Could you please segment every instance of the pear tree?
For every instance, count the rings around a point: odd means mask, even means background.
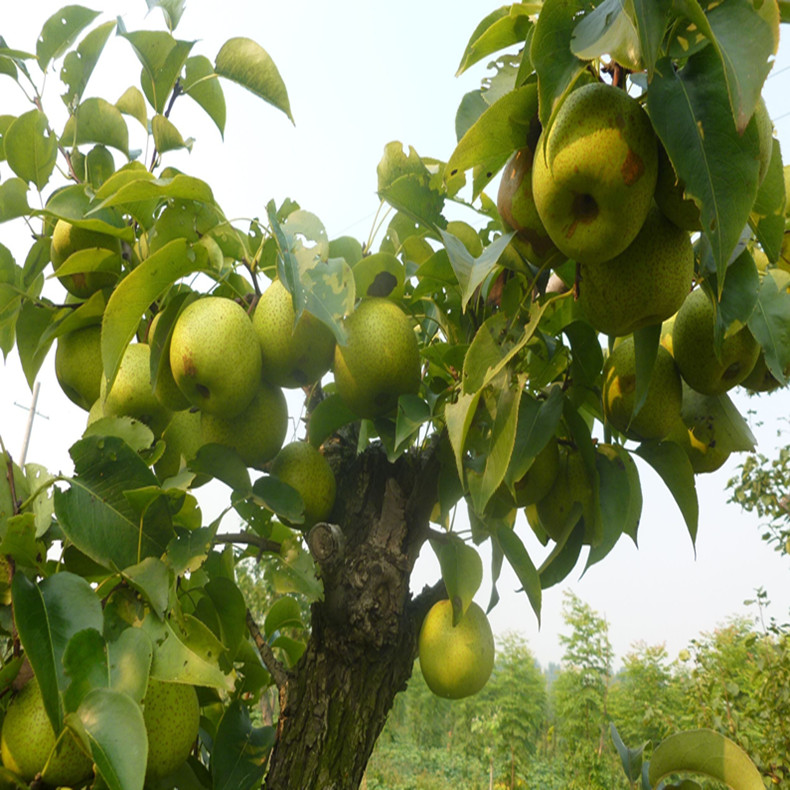
[[[471,617],[473,648],[452,659],[454,671],[474,674],[448,693],[457,696],[479,689],[493,662],[485,612],[472,602],[483,580],[483,555],[491,558],[490,611],[504,562],[512,566],[524,590],[524,606],[540,618],[542,593],[578,567],[602,563],[619,540],[637,540],[643,497],[636,457],[658,471],[694,540],[700,515],[694,479],[734,452],[753,450],[754,439],[728,393],[737,387],[783,392],[790,374],[790,273],[787,262],[786,172],[761,94],[790,11],[786,0],[522,1],[490,11],[459,47],[459,73],[491,62],[494,71],[459,104],[454,151],[419,152],[399,141],[386,142],[376,176],[387,223],[367,241],[332,234],[293,198],[250,206],[246,221],[230,219],[211,183],[171,165],[170,155],[193,144],[170,116],[175,103],[192,102],[222,131],[227,120],[223,84],[236,83],[292,119],[287,84],[262,44],[240,35],[218,46],[178,38],[183,2],[146,0],[163,11],[164,29],[132,31],[78,4],[47,18],[35,43],[0,38],[0,80],[18,84],[32,103],[21,115],[0,114],[0,223],[32,231],[28,247],[0,245],[0,346],[5,357],[15,349],[31,388],[52,349],[64,395],[86,410],[84,425],[74,425],[70,471],[21,464],[1,445],[0,538],[4,786],[26,786],[27,745],[46,752],[31,779],[46,782],[66,743],[89,768],[75,788],[356,788],[396,695],[411,676],[425,617],[442,601],[444,638],[431,643],[431,671],[445,673],[441,646],[457,643]],[[758,771],[739,748],[717,734],[693,732],[656,748],[645,788],[683,769],[746,788],[762,786]],[[122,38],[142,67],[118,76],[118,97],[94,97],[85,90],[111,36]],[[262,617],[249,609],[235,565],[252,560],[263,565],[276,596]],[[202,515],[199,488],[211,480],[223,483],[234,532]],[[276,461],[288,431],[284,389],[303,400],[297,460]],[[435,552],[442,576],[418,593],[409,582],[423,549]],[[55,129],[42,85],[59,77],[68,120]],[[263,696],[279,699],[276,721],[261,723],[255,712]],[[35,731],[23,716],[34,687],[40,692]],[[539,556],[524,545],[529,530],[546,550]],[[23,727],[50,740],[18,738]],[[174,704],[155,706],[151,690]]]

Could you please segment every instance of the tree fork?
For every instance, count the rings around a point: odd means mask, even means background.
[[[373,446],[357,458],[332,459],[340,486],[332,519],[342,531],[343,541],[325,541],[330,525],[320,525],[310,544],[339,548],[320,552],[320,571],[324,586],[324,599],[313,606],[312,631],[305,653],[281,690],[281,712],[265,787],[269,790],[342,790],[359,787],[369,758],[397,692],[405,688],[416,656],[418,631],[426,610],[441,595],[439,586],[413,599],[409,589],[410,572],[428,533],[429,516],[436,498],[438,464],[433,447],[389,463],[382,448]]]

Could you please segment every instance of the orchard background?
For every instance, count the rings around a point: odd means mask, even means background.
[[[425,10],[399,9],[395,19],[377,26],[368,11],[331,9],[332,18],[354,17],[356,25],[329,36],[328,9],[313,8],[310,23],[274,17],[261,21],[260,34],[237,24],[244,15],[224,14],[221,20],[212,20],[210,40],[198,4],[189,7],[177,31],[179,38],[200,38],[211,58],[229,36],[243,34],[256,38],[273,56],[287,85],[296,126],[230,83],[226,89],[230,107],[223,146],[216,146],[218,134],[212,123],[182,101],[177,104],[178,123],[197,139],[191,153],[171,152],[168,163],[207,180],[228,217],[263,216],[267,200],[292,198],[322,219],[330,238],[349,233],[365,241],[377,207],[375,171],[384,143],[393,138],[415,147],[420,155],[447,158],[456,144],[452,119],[461,96],[478,87],[483,63],[452,79],[464,41],[486,9],[442,8],[437,22],[416,24]],[[758,541],[734,506],[724,507],[724,483],[737,462],[735,455],[729,467],[699,482],[701,516],[696,556],[675,506],[645,466],[643,485],[647,504],[640,528],[640,552],[623,539],[603,565],[590,569],[581,583],[584,596],[608,614],[620,656],[633,639],[666,640],[675,652],[702,628],[735,611],[756,586],[766,586],[781,607],[785,567],[780,558]],[[38,409],[51,420],[37,419],[27,460],[44,464],[51,470],[70,468],[67,448],[74,439],[73,426],[84,417],[58,396],[49,359],[42,369],[44,385]],[[537,634],[522,592],[518,597],[518,620],[511,617],[516,608],[505,600],[490,615],[497,632],[515,628],[526,633],[543,662],[560,658],[561,648],[554,639],[562,598],[557,589],[547,591],[542,608],[543,630]],[[24,413],[13,402],[26,404],[30,398],[14,369],[13,353],[3,372],[4,415],[2,435],[11,454],[19,444]],[[738,400],[740,409],[755,407],[754,429],[763,451],[770,452],[778,419],[785,415],[780,396]],[[780,141],[786,125],[778,97],[782,97],[782,49],[764,92]],[[438,563],[428,554],[411,581],[415,592],[438,576]],[[93,76],[90,91],[111,98],[116,91],[111,69]],[[200,494],[207,522],[223,508],[222,493]],[[12,46],[23,48],[36,37],[40,25],[32,21],[30,31],[15,30]],[[380,71],[367,64],[381,64],[382,71],[403,76],[402,84],[382,91]],[[11,223],[3,227],[3,242],[13,250],[26,243],[24,231],[15,240]],[[520,583],[505,567],[498,585],[503,596]],[[121,41],[111,39],[113,55],[137,63]],[[521,530],[527,548],[538,556],[542,547]],[[473,212],[452,206],[461,219],[477,225]],[[378,138],[368,123],[374,118],[385,129]],[[159,27],[156,9],[144,24]],[[382,55],[383,42],[392,42],[392,55]],[[453,36],[441,21],[451,13]],[[481,602],[487,600],[487,579],[481,590]],[[701,608],[707,601],[719,604],[716,610]],[[338,73],[321,67],[329,60]],[[3,98],[14,92],[3,83]],[[747,578],[749,565],[756,567],[753,577]],[[403,69],[404,59],[417,73]],[[64,428],[62,442],[52,440]],[[340,74],[330,84],[327,73]],[[281,174],[274,165],[286,162]],[[671,573],[672,584],[661,582]],[[113,8],[102,19],[112,19]]]

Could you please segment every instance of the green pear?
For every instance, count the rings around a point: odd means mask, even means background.
[[[746,378],[754,367],[760,352],[760,347],[746,325],[725,338],[718,357],[714,351],[715,308],[712,300],[702,288],[697,288],[688,295],[675,317],[672,332],[672,342],[673,356],[683,378],[692,388],[701,393],[711,395],[723,393],[740,383]]]
[[[280,387],[292,388],[309,386],[318,381],[330,369],[333,359],[335,342],[333,333],[327,326],[312,314],[304,311],[297,322],[291,295],[280,280],[275,280],[263,293],[256,307],[252,324],[262,352],[262,374],[268,381]]]
[[[99,398],[103,373],[101,350],[101,325],[90,325],[62,335],[58,338],[55,356],[55,370],[57,379],[61,387],[70,400],[85,410],[89,410],[94,402]]]
[[[115,253],[116,257],[108,257],[101,270],[80,272],[59,276],[60,281],[70,293],[84,300],[100,289],[112,285],[117,279],[121,271],[121,244],[119,238],[100,232],[78,227],[64,220],[58,220],[53,230],[50,252],[51,261],[56,274],[59,268],[73,255],[85,251],[82,257],[86,267],[90,265],[92,257],[106,257],[106,250]],[[89,255],[88,251],[94,251],[94,256]]]
[[[695,474],[710,473],[720,468],[734,451],[750,451],[754,449],[754,438],[727,394],[713,395],[703,395],[684,384],[681,418],[667,438],[679,444],[685,451],[688,456]]]
[[[548,494],[557,477],[560,458],[557,437],[553,436],[536,456],[525,474],[514,484],[515,500],[516,507],[525,507],[536,503]]]
[[[259,386],[251,401],[243,411],[228,419],[204,411],[201,415],[201,435],[202,443],[218,443],[236,450],[248,467],[260,468],[275,456],[282,446],[288,427],[288,412],[286,399],[281,389],[265,381],[260,381]]]
[[[683,303],[691,288],[694,271],[694,254],[689,234],[671,223],[654,205],[633,242],[621,253],[603,264],[580,264],[579,303],[587,319],[597,331],[617,336],[628,335],[640,327],[660,323],[673,315]]]
[[[102,378],[101,385],[101,397],[103,401],[104,416],[127,416],[141,421],[150,427],[156,437],[160,436],[172,417],[172,412],[161,404],[154,394],[150,376],[150,347],[143,343],[132,343],[126,349],[116,376],[110,389],[106,391],[106,379]]]
[[[363,249],[361,243],[355,238],[348,236],[341,236],[335,239],[329,241],[329,258],[344,258],[347,264],[352,267],[363,258]]]
[[[146,767],[146,779],[151,780],[161,779],[171,774],[185,762],[196,741],[199,729],[200,713],[198,698],[194,686],[180,683],[164,682],[150,677],[142,704],[144,721],[148,742],[148,755]]]
[[[497,199],[497,209],[505,227],[516,231],[517,249],[529,262],[539,266],[545,262],[558,250],[544,227],[537,210],[532,190],[533,151],[528,147],[524,147],[513,154],[506,164],[501,177]]]
[[[680,416],[682,400],[682,382],[671,354],[664,347],[659,346],[642,408],[634,415],[636,400],[636,378],[635,345],[633,338],[628,337],[615,347],[605,361],[603,369],[603,411],[606,422],[628,437],[637,440],[662,439],[670,433]]]
[[[750,393],[771,392],[784,386],[773,374],[768,367],[765,358],[764,352],[761,350],[760,354],[754,367],[750,373],[740,384]],[[785,376],[790,378],[790,368],[785,370]]]
[[[331,512],[335,501],[336,485],[334,474],[323,454],[309,443],[302,441],[297,441],[285,445],[276,455],[271,466],[271,474],[291,486],[301,495],[304,505],[304,513],[305,519],[302,527],[307,528],[327,518]]]
[[[344,322],[347,333],[347,344],[335,346],[334,374],[337,391],[351,411],[359,417],[373,418],[387,414],[394,409],[400,395],[418,393],[421,377],[419,348],[410,320],[396,303],[386,298],[375,297],[362,300]]]
[[[240,414],[249,404],[259,388],[262,362],[260,346],[252,322],[243,307],[231,299],[209,296],[190,303],[178,317],[172,332],[170,346],[170,365],[176,384],[192,405],[196,406],[203,412],[229,420]]]
[[[640,104],[623,90],[601,83],[592,83],[572,91],[557,113],[554,123],[548,130],[544,129],[537,144],[532,177],[532,189],[539,216],[554,244],[568,257],[583,263],[599,263],[618,255],[634,240],[650,209],[657,178],[657,140],[651,124]]]
[[[19,693],[9,703],[2,726],[0,737],[0,751],[3,765],[29,784],[38,774],[46,784],[54,786],[79,787],[91,776],[93,763],[73,734],[66,728],[57,739],[46,712],[41,692],[35,677],[28,681]]]
[[[592,482],[580,451],[562,443],[559,448],[559,467],[557,476],[548,494],[535,504],[535,514],[539,524],[550,538],[557,540],[563,537],[593,505]]]
[[[655,202],[667,218],[679,228],[689,231],[699,231],[702,227],[699,207],[693,199],[685,196],[685,183],[679,179],[675,170],[664,147],[659,144],[658,151],[658,170],[656,187],[654,195]]]
[[[493,670],[495,650],[492,630],[484,611],[473,601],[457,623],[453,624],[452,604],[448,599],[435,603],[423,620],[418,639],[419,665],[423,676],[430,690],[438,696],[449,699],[459,699],[476,694],[485,686]]]

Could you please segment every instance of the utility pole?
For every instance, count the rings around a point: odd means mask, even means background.
[[[28,415],[19,462],[20,467],[24,466],[26,456],[30,440],[34,418],[38,414],[46,419],[49,419],[45,415],[41,415],[36,411],[36,407],[40,388],[40,381],[37,380],[34,385],[32,396],[32,402],[28,410]],[[18,407],[26,408],[23,404],[15,403]]]

